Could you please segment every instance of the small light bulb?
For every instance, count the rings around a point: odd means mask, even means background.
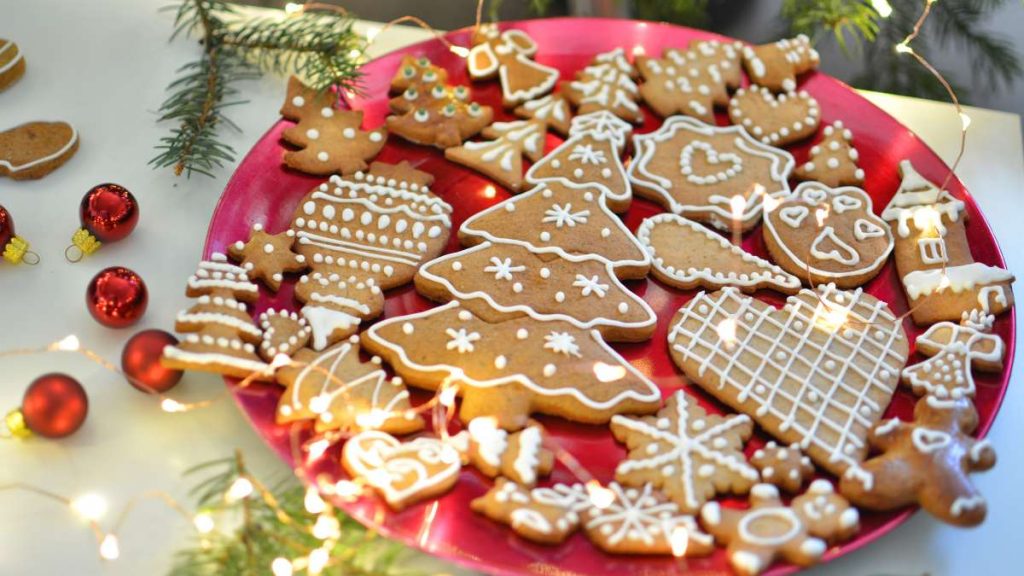
[[[377,408],[373,408],[369,412],[356,415],[356,422],[359,427],[363,429],[378,429],[384,424],[389,414],[385,411]]]
[[[310,410],[315,414],[320,414],[324,412],[329,408],[330,400],[330,396],[327,394],[319,394],[310,400],[309,405]]]
[[[309,554],[308,559],[307,572],[311,575],[320,574],[326,566],[329,559],[329,553],[323,548],[318,548]]]
[[[776,197],[765,195],[763,199],[763,209],[766,214],[774,211],[778,206],[781,202]]]
[[[76,335],[69,335],[54,344],[53,346],[56,350],[73,352],[80,350],[80,342]]]
[[[893,11],[892,7],[887,0],[872,0],[872,5],[876,12],[883,18],[887,18],[891,15]]]
[[[362,52],[358,49],[353,49],[348,53],[349,57],[354,59],[359,58],[362,54]]]
[[[962,129],[966,131],[971,123],[971,118],[965,112],[960,112],[959,114],[962,124]]]
[[[285,5],[285,13],[289,15],[297,14],[303,10],[303,4],[299,3],[290,2]]]
[[[381,32],[381,28],[376,26],[372,26],[367,28],[366,33],[366,38],[368,42],[372,43],[375,39]]]
[[[316,538],[320,540],[336,539],[340,537],[340,524],[337,518],[331,514],[320,514],[311,530],[312,535]]]
[[[185,405],[173,399],[169,398],[164,398],[161,402],[161,409],[166,412],[171,413],[175,413],[184,412],[188,409]]]
[[[453,45],[449,48],[451,52],[462,58],[468,58],[470,52],[467,48],[460,46]]]
[[[586,488],[591,502],[593,506],[599,509],[605,509],[612,505],[615,499],[615,495],[613,491],[603,486],[596,480],[592,480],[586,483]]]
[[[912,54],[913,50],[910,46],[906,44],[901,42],[895,46],[895,51],[899,54]]]
[[[485,186],[484,193],[483,192],[484,197],[490,199],[496,197],[496,188],[492,185]]]
[[[340,480],[334,485],[335,492],[337,496],[343,499],[350,500],[357,497],[361,494],[362,490],[361,486],[354,482],[347,480]]]
[[[645,49],[642,45],[638,44],[633,47],[632,52],[633,56],[644,56],[646,53]]]
[[[327,505],[321,497],[316,487],[312,486],[307,488],[305,495],[304,502],[305,509],[311,514],[320,514],[326,509]]]
[[[729,317],[719,322],[716,331],[720,339],[728,345],[731,345],[736,342],[737,324],[735,318]]]
[[[943,272],[940,279],[938,286],[938,291],[942,291],[949,287],[951,283],[949,276],[944,272]]]
[[[246,498],[251,495],[254,489],[252,482],[247,478],[243,477],[239,477],[230,486],[225,495],[225,500],[229,503],[233,503]]]
[[[330,442],[326,439],[320,439],[310,443],[307,448],[308,460],[315,460],[320,458],[330,446]]]
[[[214,520],[210,514],[204,512],[196,514],[193,519],[193,523],[197,531],[201,534],[207,534],[213,531],[215,524]]]
[[[672,553],[675,557],[679,558],[685,556],[688,547],[689,539],[689,534],[687,528],[684,526],[676,526],[671,533],[670,538],[670,542]]]
[[[458,386],[446,386],[440,391],[439,400],[440,404],[448,408],[454,407],[456,395],[458,390]]]
[[[104,516],[108,508],[107,502],[101,496],[94,494],[87,494],[73,500],[71,504],[72,509],[82,518],[88,521],[98,521]]]
[[[270,365],[271,370],[275,370],[287,366],[291,364],[291,358],[287,354],[279,353],[275,355]]]
[[[818,316],[818,324],[830,331],[835,332],[847,322],[849,311],[844,308],[837,308],[833,307]],[[819,312],[822,310],[819,306]]]
[[[273,576],[292,576],[293,572],[293,567],[291,562],[287,559],[282,557],[278,557],[271,562],[271,569]]]
[[[102,559],[111,561],[119,559],[120,552],[118,538],[113,534],[106,534],[100,543],[99,552]]]
[[[613,382],[620,380],[628,374],[624,366],[617,365],[613,365],[602,362],[595,362],[593,366],[593,371],[595,376],[599,381],[604,383]]]
[[[746,199],[740,195],[734,195],[730,200],[730,206],[733,220],[737,221],[742,220],[747,204]]]

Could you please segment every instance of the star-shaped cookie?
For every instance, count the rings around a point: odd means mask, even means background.
[[[231,258],[240,263],[252,280],[261,280],[266,287],[275,292],[279,289],[284,274],[302,272],[308,268],[305,257],[292,251],[295,235],[291,229],[275,235],[267,233],[261,224],[254,224],[248,242],[238,241],[228,247],[228,253]]]

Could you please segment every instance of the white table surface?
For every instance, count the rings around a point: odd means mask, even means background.
[[[123,342],[135,329],[172,326],[174,313],[188,304],[181,287],[199,259],[208,220],[233,166],[226,167],[216,180],[198,176],[189,181],[148,167],[153,145],[169,126],[155,124],[155,114],[174,69],[197,55],[195,41],[167,42],[172,16],[156,11],[166,1],[94,0],[89,2],[0,0],[0,37],[16,40],[26,55],[29,71],[15,87],[0,95],[0,128],[34,120],[63,119],[73,123],[81,133],[81,150],[67,165],[40,181],[17,183],[0,178],[0,199],[43,260],[39,267],[0,265],[0,349],[49,343],[71,333],[108,358],[117,359]],[[290,473],[263,444],[230,401],[188,414],[164,414],[154,401],[79,356],[54,354],[0,361],[0,408],[15,407],[29,381],[45,371],[60,370],[76,375],[86,386],[92,402],[88,422],[75,436],[61,441],[0,442],[0,484],[24,480],[71,496],[94,491],[110,501],[109,521],[132,495],[159,488],[185,499],[189,484],[180,474],[191,465],[226,456],[241,447],[256,473],[277,478]],[[1017,369],[1011,387],[990,436],[1001,458],[995,471],[974,478],[989,501],[989,520],[973,530],[953,529],[919,513],[880,542],[813,571],[819,574],[923,574],[1003,573],[1014,561],[1024,504],[1015,485],[1024,475],[1024,456],[1018,445],[1024,434],[1024,389]],[[155,575],[165,573],[175,550],[187,543],[191,527],[159,503],[142,504],[128,520],[120,535],[122,555],[118,562],[100,562],[91,533],[63,507],[29,495],[0,492],[0,575],[86,574]],[[1024,242],[1020,234],[1020,204],[1024,183],[1024,157],[1018,116],[973,109],[968,151],[960,172],[1000,240],[1011,271],[1024,272]],[[62,253],[78,223],[77,204],[87,188],[104,181],[115,181],[131,189],[141,203],[141,224],[128,240],[107,246],[77,266],[65,263]],[[83,297],[87,282],[100,268],[124,264],[140,273],[150,288],[150,308],[138,327],[123,332],[100,327],[87,313]],[[865,94],[912,129],[948,162],[955,156],[959,124],[950,105],[879,94]],[[243,130],[224,136],[242,155],[275,119],[284,88],[283,80],[271,77],[244,85],[250,104],[234,108],[230,116]],[[189,374],[175,392],[183,400],[206,398],[224,390],[219,377]],[[424,38],[422,31],[409,29],[382,34],[373,50],[377,53]],[[438,562],[435,572],[466,573]]]

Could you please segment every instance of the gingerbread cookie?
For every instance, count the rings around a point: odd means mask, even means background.
[[[699,119],[709,124],[715,124],[714,107],[717,98],[723,105],[728,103],[728,94],[723,80],[716,65],[700,66],[690,59],[691,55],[696,61],[696,54],[666,48],[662,58],[637,57],[637,67],[644,82],[639,88],[640,95],[644,101],[658,116],[665,118],[675,114],[682,114]]]
[[[893,225],[896,233],[895,264],[906,292],[913,320],[919,325],[926,325],[945,320],[958,321],[965,312],[978,309],[985,313],[1001,314],[1013,306],[1012,284],[1015,278],[1011,271],[974,261],[966,234],[966,205],[918,173],[908,159],[899,163],[903,179],[899,189],[882,213],[882,218]]]
[[[780,40],[773,43],[756,46],[743,47],[743,62],[753,84],[764,86],[776,92],[787,92],[795,90],[797,86],[797,76],[816,69],[820,62],[819,54],[811,45],[807,36],[802,34],[794,38]]]
[[[281,136],[284,141],[299,148],[299,151],[289,151],[284,154],[284,163],[289,167],[309,174],[325,176],[336,173],[346,175],[367,169],[367,161],[378,154],[385,144],[387,135],[383,127],[369,132],[361,130],[364,112],[335,108],[336,95],[329,91],[320,93],[307,87],[293,76],[289,81],[287,96],[281,110],[282,116],[298,123],[283,130]]]
[[[551,94],[538,99],[528,100],[514,109],[514,113],[521,118],[537,120],[544,122],[547,128],[563,136],[568,134],[572,112],[568,100],[561,94]]]
[[[392,434],[406,434],[423,429],[423,419],[412,411],[408,393],[400,377],[388,378],[381,364],[380,358],[375,357],[366,363],[359,358],[359,339],[354,335],[347,341],[319,353],[308,349],[299,350],[293,357],[291,363],[277,370],[275,379],[286,388],[279,400],[276,415],[277,424],[284,424],[304,420],[315,420],[316,431],[339,430],[351,432],[373,429]]]
[[[304,318],[300,318],[297,313],[285,310],[275,311],[274,308],[270,308],[259,315],[259,326],[262,332],[262,339],[259,350],[260,355],[265,361],[272,362],[280,353],[290,357],[309,343],[311,329]]]
[[[201,261],[195,274],[188,279],[186,294],[199,300],[193,307],[178,316],[176,330],[188,333],[177,345],[164,347],[160,363],[169,368],[214,372],[240,378],[271,379],[274,370],[258,356],[255,344],[261,341],[261,332],[246,311],[245,302],[255,301],[259,294],[257,286],[250,281],[244,269],[228,263],[225,255],[215,252],[209,261]]]
[[[817,563],[828,548],[828,540],[838,541],[857,530],[859,519],[855,509],[851,508],[839,497],[834,495],[828,481],[815,487],[814,499],[820,496],[825,498],[824,506],[819,506],[816,500],[807,501],[797,497],[791,506],[784,505],[775,486],[768,484],[758,484],[750,490],[750,508],[745,510],[723,507],[717,502],[710,502],[701,510],[701,524],[721,544],[726,545],[726,554],[733,571],[742,576],[751,576],[762,573],[776,560],[780,559],[801,566],[809,566]]]
[[[494,419],[486,417],[472,419],[466,428],[468,438],[466,454],[468,461],[482,473],[491,478],[502,476],[520,486],[531,487],[535,485],[539,477],[549,475],[554,466],[554,453],[544,447],[544,432],[540,426],[531,425],[517,432],[510,433],[498,427]]]
[[[471,246],[486,242],[517,244],[541,255],[554,255],[571,259],[580,255],[592,255],[612,264],[615,275],[621,279],[645,278],[650,267],[650,257],[633,235],[603,201],[603,193],[600,187],[574,184],[564,181],[550,181],[480,212],[464,221],[458,233],[462,245]]]
[[[928,396],[919,400],[915,406],[913,422],[909,423],[894,418],[876,426],[869,437],[873,447],[883,453],[850,470],[841,478],[840,492],[856,505],[875,510],[889,510],[917,504],[941,521],[960,526],[972,526],[980,524],[985,519],[987,508],[985,500],[970,481],[969,473],[991,470],[997,460],[995,452],[988,440],[978,440],[971,437],[978,424],[977,413],[970,399],[944,400]]]
[[[434,64],[426,57],[409,55],[405,55],[391,81],[390,90],[394,93],[400,93],[411,87],[432,86],[436,84],[447,85],[448,75],[447,70]]]
[[[359,433],[346,441],[342,453],[342,464],[348,473],[362,480],[379,493],[392,509],[401,510],[414,503],[441,495],[451,489],[457,481],[461,465],[459,453],[454,447],[436,438],[422,437],[406,442],[402,442],[383,432],[370,430]]]
[[[505,478],[498,478],[492,488],[483,496],[474,499],[471,503],[472,510],[493,520],[510,526],[514,532],[530,541],[545,544],[560,544],[578,529],[580,522],[580,513],[591,506],[590,500],[582,484],[571,485],[557,484],[548,488],[536,488],[529,490]]]
[[[973,369],[990,372],[998,372],[1002,370],[1005,346],[1001,338],[987,332],[991,330],[992,316],[985,316],[975,311],[970,314],[965,313],[960,326],[946,321],[934,325],[916,339],[916,351],[930,358],[904,369],[901,376],[903,384],[909,387],[918,395],[930,395],[940,399],[968,397],[974,397],[976,389],[973,376]]]
[[[336,272],[345,277],[356,274],[364,278],[372,278],[381,289],[386,290],[409,282],[419,265],[439,255],[447,244],[451,223],[452,207],[428,190],[434,178],[427,173],[414,169],[406,162],[395,165],[374,162],[368,174],[359,172],[348,178],[333,177],[313,190],[300,201],[295,211],[291,226],[296,232],[296,251],[304,256],[314,271]]]
[[[473,80],[481,80],[499,77],[501,85],[503,105],[510,108],[548,93],[554,88],[559,76],[557,69],[537,63],[531,59],[537,53],[537,45],[524,31],[513,29],[500,31],[494,26],[482,26],[473,39],[474,44],[467,59],[469,75]]]
[[[836,493],[832,483],[824,479],[817,479],[812,482],[806,492],[792,500],[791,506],[802,519],[810,535],[821,539],[830,544],[836,544],[851,539],[859,530],[859,511],[850,505],[849,501],[841,495]]]
[[[824,137],[822,141],[811,148],[809,160],[795,169],[794,175],[797,179],[818,181],[830,187],[845,186],[859,186],[863,185],[865,175],[864,170],[858,167],[859,153],[852,143],[853,133],[840,121],[835,121],[832,125],[826,126],[823,132]]]
[[[361,275],[343,276],[334,272],[322,272],[318,271],[301,277],[295,288],[295,297],[304,304],[300,311],[303,318],[311,328],[313,348],[318,351],[344,339],[356,332],[361,321],[374,319],[384,311],[384,297],[374,278],[366,278]]]
[[[0,92],[6,89],[19,80],[26,70],[25,60],[17,44],[13,42],[0,38]]]
[[[765,215],[764,238],[768,252],[779,266],[811,285],[832,282],[843,289],[862,285],[874,278],[886,263],[894,245],[893,235],[886,222],[874,214],[871,197],[860,188],[852,187],[831,188],[818,182],[803,182],[788,197],[782,198],[776,207]]]
[[[686,56],[691,65],[701,68],[716,67],[722,82],[727,88],[732,89],[738,88],[742,84],[743,72],[741,59],[743,44],[737,40],[729,42],[714,40],[694,40],[689,44]],[[725,105],[729,102],[726,96],[722,101],[716,100],[716,104]],[[667,49],[666,55],[682,51],[675,49]]]
[[[60,167],[76,153],[79,145],[79,138],[76,129],[66,122],[31,122],[0,132],[0,177],[6,176],[16,180],[40,179]]]
[[[262,224],[256,223],[253,227],[248,241],[238,241],[228,247],[228,255],[234,260],[240,263],[252,280],[260,281],[273,292],[277,292],[286,273],[295,273],[304,271],[308,267],[305,256],[292,251],[296,232],[291,229],[275,235],[266,232]]]
[[[671,286],[686,290],[699,287],[715,289],[727,286],[735,286],[747,293],[768,287],[787,294],[797,293],[801,286],[800,280],[773,264],[745,251],[714,232],[695,222],[674,214],[662,213],[644,220],[637,230],[637,238],[646,247],[652,258],[652,272],[655,278]]]
[[[567,322],[581,330],[597,329],[607,341],[643,341],[650,337],[656,327],[656,317],[650,307],[621,283],[615,276],[613,264],[590,256],[543,254],[518,244],[485,242],[476,246],[438,258],[422,267],[415,278],[416,290],[425,297],[442,302],[458,299],[463,307],[490,323],[525,314],[539,321],[556,320]]]
[[[487,141],[467,142],[461,146],[445,149],[445,158],[455,163],[463,165],[480,172],[513,192],[520,192],[524,183],[522,161],[523,154],[534,163],[543,156],[546,129],[544,123],[534,120],[508,122],[496,122],[483,130],[483,136],[492,140]]]
[[[656,131],[634,137],[636,152],[628,170],[634,193],[658,203],[670,211],[724,230],[732,230],[736,225],[746,232],[760,221],[764,198],[789,194],[788,178],[795,162],[788,152],[760,143],[738,127],[713,127],[691,118],[671,117]],[[737,195],[743,200],[740,211],[734,211],[734,199]]]
[[[682,513],[676,504],[654,489],[650,483],[634,488],[611,482],[607,488],[615,496],[606,507],[593,504],[582,512],[582,525],[588,537],[594,545],[608,553],[617,554],[646,554],[694,557],[706,556],[714,550],[714,538],[700,530],[693,516]]]
[[[798,444],[794,443],[787,446],[780,446],[773,441],[769,441],[764,447],[756,450],[749,462],[758,469],[762,481],[772,484],[786,492],[797,493],[806,481],[814,475],[814,468],[809,458],[803,454]]]
[[[670,355],[691,381],[736,410],[750,415],[764,431],[785,444],[796,443],[817,465],[837,475],[867,456],[866,436],[890,403],[910,348],[901,323],[884,302],[860,291],[839,291],[831,284],[790,296],[783,310],[741,294],[735,287],[708,294],[700,293],[679,310],[674,318],[668,337]]]
[[[656,410],[660,400],[657,387],[606,344],[597,331],[585,331],[563,321],[540,322],[526,316],[495,324],[480,319],[454,301],[424,312],[378,322],[362,333],[363,345],[368,351],[381,356],[411,385],[434,390],[448,384],[456,386],[463,399],[459,415],[464,423],[481,416],[494,416],[499,427],[510,430],[523,428],[531,412],[558,415],[573,421],[598,424],[606,422],[616,413],[644,413]]]
[[[803,140],[816,132],[820,121],[820,107],[816,100],[805,91],[796,92],[790,91],[777,95],[771,92],[768,88],[753,85],[748,88],[739,88],[729,102],[729,116],[733,124],[742,126],[746,131],[765,144],[781,146]]]
[[[681,390],[666,398],[665,406],[654,415],[638,417],[616,415],[612,418],[610,428],[616,439],[626,444],[630,454],[616,467],[615,478],[619,483],[640,488],[649,483],[661,489],[683,512],[696,513],[704,503],[720,493],[744,494],[759,478],[757,471],[746,462],[742,449],[754,429],[750,418],[744,415],[724,416],[709,414]]]
[[[603,189],[605,202],[612,211],[620,213],[628,210],[632,200],[632,190],[620,157],[624,142],[633,128],[605,110],[574,118],[570,130],[570,138],[530,167],[526,175],[527,181],[534,183],[561,180],[577,184],[589,184]],[[599,114],[603,118],[588,118]]]
[[[622,48],[597,55],[590,64],[578,73],[576,80],[563,84],[562,91],[565,95],[577,108],[579,115],[601,110],[606,110],[627,121],[639,124],[643,121],[643,113],[636,101],[639,95],[639,90],[634,80],[638,73],[628,61]]]

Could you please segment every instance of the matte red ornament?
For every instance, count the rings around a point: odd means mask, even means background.
[[[4,259],[13,264],[24,262],[28,264],[33,264],[38,263],[38,255],[30,251],[28,242],[16,234],[13,217],[6,208],[0,205],[0,254]]]
[[[148,293],[145,283],[139,275],[128,268],[116,266],[101,270],[89,283],[86,296],[86,303],[89,311],[100,324],[113,328],[123,328],[136,323],[143,315],[148,304]]]
[[[95,251],[104,243],[114,242],[123,239],[131,233],[138,223],[139,209],[135,197],[125,187],[112,183],[106,183],[95,186],[86,193],[80,204],[80,212],[81,228],[76,231],[72,238],[72,245],[68,247],[65,254],[69,261],[76,262]]]
[[[181,379],[183,371],[164,367],[160,361],[165,346],[178,344],[178,339],[168,332],[157,329],[139,331],[127,341],[121,354],[121,367],[129,383],[138,390],[148,393],[164,393],[174,387]]]
[[[88,398],[84,389],[78,381],[68,375],[59,373],[50,373],[39,377],[30,384],[24,395],[21,410],[26,425],[33,433],[50,438],[60,438],[68,436],[78,430],[85,421],[88,411]]]

